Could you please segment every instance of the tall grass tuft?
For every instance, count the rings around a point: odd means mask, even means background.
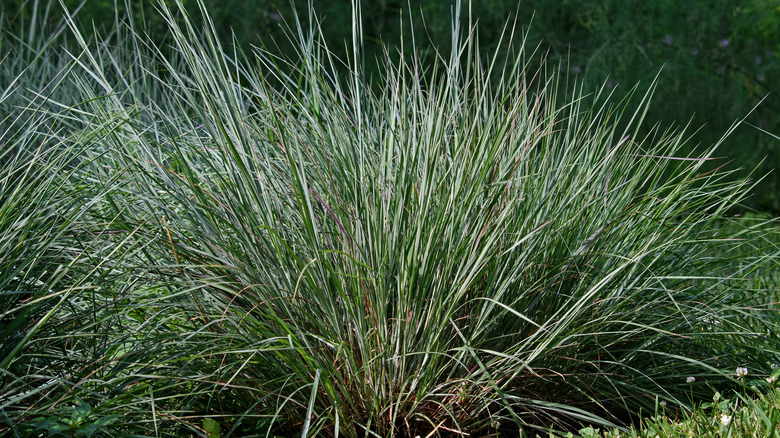
[[[40,10],[22,30],[6,28],[5,16],[0,16],[3,26],[0,30],[0,432],[5,433],[23,413],[51,405],[89,360],[90,353],[80,350],[84,344],[74,337],[76,326],[89,325],[94,314],[95,295],[90,295],[102,262],[91,259],[96,253],[91,237],[99,231],[101,226],[85,219],[99,193],[111,187],[91,185],[82,172],[90,164],[82,158],[84,144],[70,140],[76,119],[71,113],[75,89],[68,90],[67,79],[75,65],[71,60],[54,55],[52,46],[64,43],[65,20],[49,22],[54,4],[40,5]]]
[[[756,253],[751,227],[732,231],[721,224],[750,188],[750,182],[733,178],[727,167],[704,168],[716,158],[717,144],[690,156],[680,155],[687,129],[640,131],[654,88],[619,99],[603,88],[587,94],[554,69],[529,71],[523,35],[510,23],[503,46],[492,59],[480,59],[474,24],[454,12],[451,50],[427,64],[385,53],[379,87],[369,88],[362,75],[360,3],[354,2],[352,59],[337,60],[325,45],[316,16],[289,24],[299,51],[282,58],[260,48],[248,55],[218,41],[207,11],[192,19],[177,0],[175,10],[159,5],[170,27],[171,50],[157,48],[132,27],[102,42],[88,42],[70,22],[81,51],[70,59],[79,73],[68,77],[78,106],[59,118],[75,126],[66,141],[76,147],[84,182],[92,188],[89,218],[106,229],[93,244],[110,259],[104,298],[122,292],[94,315],[96,323],[79,331],[85,338],[103,339],[96,361],[100,377],[85,375],[71,390],[87,392],[93,405],[134,416],[158,434],[199,430],[203,417],[216,417],[225,431],[239,435],[365,436],[484,435],[537,430],[578,430],[582,424],[625,425],[642,409],[652,409],[659,400],[684,409],[716,388],[735,383],[734,368],[743,365],[758,373],[777,357],[776,289],[761,282],[762,269],[776,267],[776,246]],[[637,113],[625,113],[628,98],[641,100]]]

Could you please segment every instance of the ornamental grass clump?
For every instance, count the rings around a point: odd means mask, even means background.
[[[205,10],[201,29],[179,3],[176,13],[159,4],[170,26],[170,50],[159,50],[137,32],[111,42],[92,44],[73,31],[83,50],[73,57],[80,72],[70,80],[83,102],[67,117],[81,121],[69,140],[84,146],[81,156],[92,184],[112,184],[94,200],[93,219],[138,245],[111,269],[141,276],[155,287],[133,282],[123,287],[129,292],[102,316],[115,347],[104,352],[101,380],[87,375],[76,387],[97,387],[89,396],[146,420],[149,428],[195,427],[193,418],[214,417],[231,433],[349,436],[483,435],[534,430],[578,430],[582,424],[625,426],[640,409],[651,409],[659,398],[680,407],[709,390],[698,383],[727,384],[735,367],[770,361],[778,353],[775,332],[758,348],[751,328],[754,302],[776,300],[775,291],[751,288],[745,279],[774,259],[759,255],[745,256],[736,270],[720,254],[736,243],[720,233],[720,222],[750,188],[721,167],[708,167],[717,146],[685,154],[686,132],[641,126],[653,90],[617,100],[603,89],[588,94],[553,70],[528,70],[526,61],[540,53],[525,51],[520,33],[508,25],[501,51],[486,57],[477,46],[476,27],[455,12],[451,49],[429,60],[397,58],[388,48],[377,85],[369,85],[362,74],[360,9],[354,3],[352,59],[337,60],[323,43],[317,18],[291,25],[299,51],[282,59],[261,48],[248,56],[219,43]],[[642,101],[635,113],[626,112],[628,98]]]
[[[18,27],[6,26],[5,17],[0,13],[0,170],[0,436],[13,431],[16,435],[31,436],[16,427],[32,416],[63,401],[66,390],[93,370],[100,357],[99,310],[107,302],[97,292],[93,282],[110,281],[103,268],[103,255],[117,255],[121,245],[104,246],[102,239],[95,239],[107,225],[92,222],[92,210],[105,191],[111,189],[111,181],[93,185],[84,170],[95,166],[85,158],[85,143],[74,140],[74,128],[82,121],[70,115],[79,93],[69,82],[75,63],[54,53],[50,44],[64,42],[65,20],[49,22],[53,5],[49,4],[31,17],[27,32],[13,33]],[[79,328],[87,331],[82,337]]]

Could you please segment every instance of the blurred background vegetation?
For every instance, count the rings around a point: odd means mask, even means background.
[[[660,80],[646,126],[654,125],[683,127],[691,121],[691,147],[716,143],[734,121],[749,116],[721,147],[719,164],[733,159],[732,167],[743,167],[742,174],[754,178],[769,174],[746,202],[745,206],[780,215],[780,176],[778,172],[780,140],[762,131],[780,134],[780,98],[777,94],[780,77],[780,2],[776,0],[699,0],[684,2],[672,0],[478,0],[471,5],[471,16],[478,20],[480,44],[486,55],[494,53],[506,21],[513,20],[528,33],[527,47],[539,47],[531,62],[538,65],[542,57],[568,71],[570,79],[582,81],[586,91],[603,85],[619,94],[627,93],[637,83],[646,88],[660,72]],[[418,50],[425,48],[424,56],[435,56],[434,46],[448,51],[454,0],[373,0],[362,4],[368,74],[377,74],[376,59],[381,58],[383,41],[397,57],[402,34],[408,42],[413,28]],[[235,41],[245,50],[260,44],[283,53],[291,48],[284,35],[285,23],[292,23],[293,8],[306,17],[307,0],[203,0],[225,42]],[[343,56],[351,36],[351,0],[313,1],[331,49]],[[64,0],[70,11],[77,10],[81,25],[94,26],[102,32],[110,31],[116,14],[124,14],[126,6],[110,0]],[[164,44],[167,26],[155,9],[155,0],[129,0],[136,25],[146,27],[153,37]],[[3,25],[24,27],[32,14],[45,14],[33,0],[2,0]],[[196,0],[182,0],[195,11]],[[6,47],[20,42],[2,42]],[[60,11],[50,11],[54,19]]]

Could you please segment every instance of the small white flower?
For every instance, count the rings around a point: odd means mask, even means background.
[[[771,376],[766,379],[766,381],[770,384],[774,384],[776,380],[776,378],[775,376]]]
[[[660,403],[659,403],[661,407],[666,407],[667,403],[666,401],[660,401]]]
[[[691,376],[689,377],[687,377],[686,382],[690,384],[691,383],[695,382],[695,377]]]
[[[778,368],[778,365],[774,363],[770,365],[770,368],[773,370]]]
[[[730,424],[732,417],[724,413],[723,412],[720,416],[720,421],[724,426],[728,426]]]
[[[748,372],[747,368],[743,367],[737,367],[736,370],[736,374],[738,378],[741,378],[747,375],[748,373]]]

